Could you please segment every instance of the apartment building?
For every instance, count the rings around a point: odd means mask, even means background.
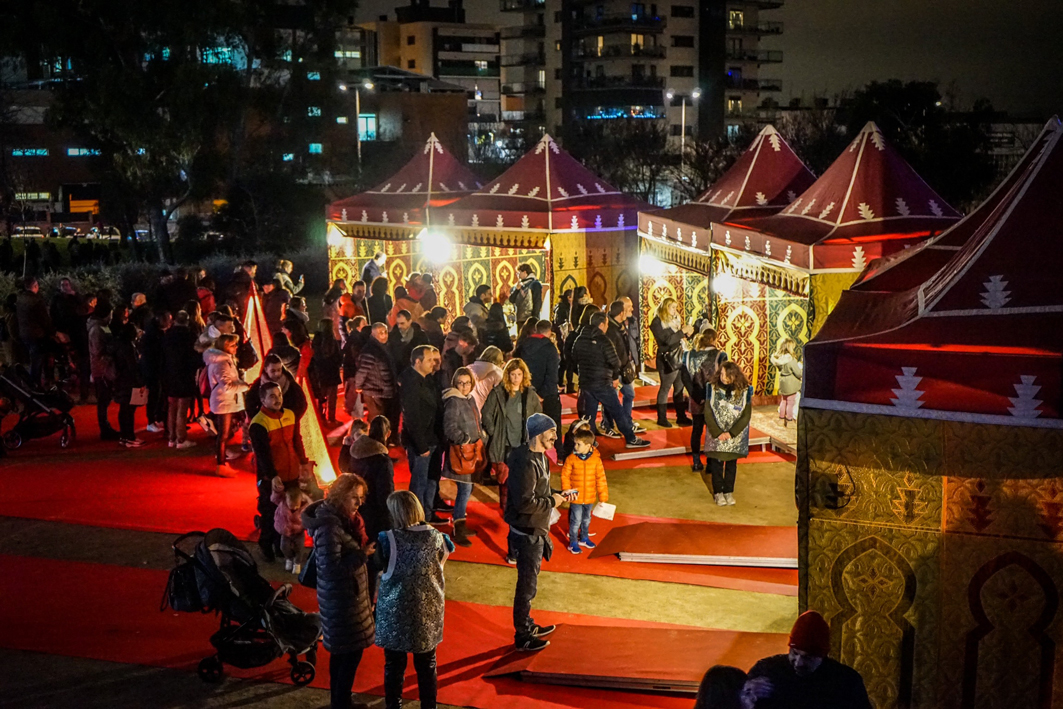
[[[396,8],[394,21],[383,15],[376,22],[360,23],[360,27],[369,33],[372,49],[368,50],[380,66],[390,66],[431,76],[444,82],[465,87],[468,98],[470,157],[475,151],[473,145],[484,142],[493,143],[501,125],[500,49],[499,28],[492,24],[467,23],[462,0],[449,0],[447,7],[432,7],[428,0],[411,0],[410,5]]]
[[[770,121],[781,82],[761,76],[761,70],[782,61],[782,51],[761,48],[761,39],[782,34],[782,23],[762,19],[760,13],[781,7],[784,0],[671,0],[660,4],[622,0],[501,0],[501,9],[520,20],[502,31],[502,114],[511,134],[533,139],[544,130],[564,136],[564,127],[578,121],[620,118],[667,118],[673,136],[716,136],[736,131],[742,124]]]

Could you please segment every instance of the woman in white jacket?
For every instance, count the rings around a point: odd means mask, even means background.
[[[239,336],[232,334],[222,334],[216,340],[213,346],[202,355],[207,368],[207,375],[210,388],[210,408],[217,432],[216,445],[216,474],[220,477],[235,477],[236,473],[226,462],[240,456],[240,452],[235,449],[227,451],[227,443],[234,429],[233,424],[234,415],[244,412],[244,394],[250,387],[244,382],[236,364],[235,357],[240,340]]]

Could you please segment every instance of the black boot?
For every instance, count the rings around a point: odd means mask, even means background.
[[[676,415],[676,423],[680,426],[691,426],[693,422],[688,413],[687,408],[687,402],[685,396],[679,396],[673,398]]]
[[[465,520],[457,520],[453,522],[453,527],[454,533],[453,540],[456,545],[463,547],[468,547],[472,545],[469,532],[466,526]]]
[[[657,425],[663,428],[671,428],[672,424],[668,421],[667,414],[667,404],[657,404]]]
[[[701,459],[700,453],[696,451],[692,455],[692,463],[691,467],[692,471],[699,472],[704,470],[704,465]]]

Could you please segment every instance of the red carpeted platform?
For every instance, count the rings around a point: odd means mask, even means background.
[[[218,628],[216,616],[157,610],[168,572],[104,565],[0,555],[2,603],[0,607],[0,645],[13,649],[193,671],[201,658],[212,653],[208,638]],[[685,709],[691,700],[669,696],[527,683],[508,677],[487,678],[483,675],[512,649],[511,608],[448,601],[444,639],[438,650],[439,701],[447,704],[487,708],[541,709],[593,707]],[[375,648],[367,651],[358,672],[355,691],[382,696],[383,652]],[[677,628],[670,626],[539,611],[534,616],[539,623],[619,626],[623,628]],[[289,684],[286,663],[277,661],[260,669],[244,670],[225,668],[232,676]],[[305,610],[317,610],[314,591],[296,586],[291,600]],[[327,652],[320,653],[315,687],[328,687]],[[411,666],[406,682],[406,698],[416,699],[416,680]],[[201,682],[194,674],[188,675],[189,683]]]
[[[696,693],[706,667],[721,664],[748,670],[761,658],[787,652],[787,635],[681,628],[627,628],[604,626],[595,627],[561,624],[550,637],[550,646],[536,653],[511,653],[497,663],[485,676],[495,677],[514,675],[531,682],[629,690]]]
[[[633,403],[634,408],[652,407],[656,405],[656,398],[659,388],[656,384],[648,386],[635,387],[635,397]],[[577,395],[562,394],[561,398],[563,415],[575,414],[577,410]]]
[[[621,561],[719,566],[760,567],[797,570],[797,527],[664,522],[654,521],[614,526],[593,551],[591,556],[617,555]]]

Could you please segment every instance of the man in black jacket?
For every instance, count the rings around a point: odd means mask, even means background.
[[[585,397],[585,412],[596,412],[599,402],[607,416],[615,422],[625,439],[628,448],[642,448],[650,445],[649,441],[637,437],[634,432],[630,415],[626,414],[617,396],[616,389],[619,384],[620,362],[615,349],[606,335],[607,330],[606,315],[596,311],[591,317],[589,324],[574,342],[572,352],[579,375],[581,397]]]
[[[513,355],[522,359],[528,367],[532,385],[541,399],[543,412],[554,421],[560,431],[561,425],[561,402],[558,387],[558,379],[560,364],[560,354],[557,346],[552,338],[552,324],[547,320],[538,320],[534,333],[521,343]],[[558,437],[558,461],[562,463],[560,437]]]
[[[606,335],[614,347],[620,362],[620,395],[624,411],[628,418],[632,418],[634,395],[634,382],[638,375],[637,359],[638,355],[637,341],[632,334],[631,319],[633,312],[633,305],[630,298],[623,297],[610,304]],[[608,413],[603,413],[603,434],[613,438],[621,437]],[[637,434],[645,430],[632,419],[633,429]],[[591,424],[596,418],[596,410]]]
[[[509,526],[509,547],[516,558],[517,576],[513,611],[516,649],[528,651],[541,650],[550,644],[541,638],[554,631],[555,626],[536,625],[530,615],[532,601],[537,593],[537,579],[543,559],[549,560],[552,554],[549,532],[551,512],[567,499],[550,488],[549,460],[545,454],[556,442],[557,430],[553,421],[546,414],[536,413],[529,417],[526,426],[528,443],[510,451],[507,461],[510,471],[506,484],[508,492],[504,518]]]
[[[440,445],[443,413],[441,395],[434,375],[438,371],[441,359],[438,349],[430,345],[422,345],[415,348],[411,356],[411,366],[399,376],[402,411],[402,441],[407,453],[411,477],[409,488],[421,502],[426,514],[430,516],[438,487],[439,471],[430,471],[433,454]]]
[[[245,406],[246,416],[249,421],[258,413],[262,406],[261,397],[261,391],[264,385],[274,383],[280,387],[283,397],[283,408],[293,411],[298,424],[309,407],[305,394],[296,381],[294,376],[285,368],[281,359],[276,353],[270,353],[264,360],[260,376],[251,386],[245,395]]]
[[[396,366],[397,370],[400,375],[411,366],[411,356],[414,349],[422,345],[430,344],[427,336],[419,324],[413,322],[412,314],[407,310],[401,310],[396,314],[395,325],[390,332],[388,340],[388,347]]]
[[[871,705],[861,676],[857,671],[828,657],[830,649],[830,626],[817,611],[806,611],[795,622],[789,638],[789,653],[765,658],[757,662],[750,671],[744,694],[750,693],[762,699],[755,705],[791,709],[870,709]]]

